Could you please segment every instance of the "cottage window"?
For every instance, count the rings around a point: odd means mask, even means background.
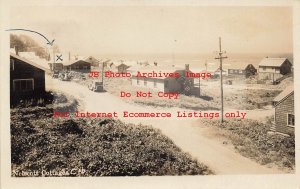
[[[13,81],[13,88],[14,92],[23,92],[30,91],[34,90],[34,80],[32,79],[16,79],[14,80]]]
[[[147,86],[147,81],[145,77],[144,80],[144,86]]]
[[[158,81],[154,80],[154,88],[157,88],[157,82]]]
[[[83,70],[87,70],[88,68],[88,66],[83,66]]]
[[[168,81],[165,81],[164,85],[165,83],[165,88],[168,88]]]
[[[10,59],[10,70],[13,71],[14,69],[14,60],[12,59]]]
[[[290,126],[294,127],[295,123],[295,118],[294,114],[287,114],[287,125]]]

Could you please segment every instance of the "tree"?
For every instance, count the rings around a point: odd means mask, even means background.
[[[17,48],[15,49],[19,52],[26,52],[32,51],[30,52],[35,52],[35,54],[41,58],[49,59],[49,54],[46,49],[41,46],[34,40],[30,37],[26,35],[22,34],[23,35],[18,35],[10,34],[10,48]],[[58,51],[59,51],[58,46],[55,46],[55,50]]]

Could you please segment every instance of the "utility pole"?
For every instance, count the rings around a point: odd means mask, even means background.
[[[207,65],[207,60],[205,60],[205,71],[207,75],[207,70],[208,72],[207,68],[208,64]],[[208,81],[207,78],[206,81]]]
[[[104,79],[103,81],[104,77],[104,62],[102,62],[102,85],[104,89]]]
[[[214,58],[217,59],[221,60],[220,61],[220,80],[221,96],[221,122],[223,123],[224,120],[223,119],[224,110],[223,97],[223,75],[222,60],[226,58],[227,58],[227,56],[223,56],[224,53],[226,53],[226,51],[222,51],[221,44],[221,37],[219,37],[219,48],[218,57]]]

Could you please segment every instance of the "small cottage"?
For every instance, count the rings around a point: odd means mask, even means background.
[[[50,71],[43,67],[31,61],[12,53],[10,53],[10,96],[11,104],[14,104],[18,102],[23,99],[27,99],[35,97],[40,97],[44,95],[45,91],[45,72],[46,72]]]
[[[138,65],[138,62],[136,61],[128,61],[118,60],[120,61],[116,61],[110,64],[110,70],[116,72],[120,73],[124,72],[124,73],[128,72],[128,68],[130,68],[130,67]]]
[[[290,73],[291,73],[292,67],[292,65],[290,61],[286,58],[267,58],[269,57],[265,58],[259,63],[259,70],[258,68],[259,75],[259,79],[262,80],[272,80],[273,82],[278,79]]]
[[[253,76],[257,74],[257,70],[252,64],[248,64],[245,69],[245,77],[248,78],[251,76]]]
[[[164,92],[176,92],[187,95],[193,95],[197,96],[199,95],[199,91],[200,89],[194,86],[194,78],[187,78],[186,76],[186,72],[191,72],[189,68],[189,67],[188,63],[184,68],[162,66],[144,66],[143,69],[139,70],[141,72],[147,73],[151,73],[152,71],[166,73],[178,73],[180,77],[174,78],[176,77],[168,77],[164,76],[160,77],[150,77],[152,78],[144,77],[145,78],[136,77],[135,73],[132,74],[131,81],[132,85],[135,86],[142,87]]]
[[[90,66],[99,67],[99,65],[100,61],[96,58],[92,56],[87,56],[89,57],[84,57],[83,60],[90,63],[92,65]]]
[[[274,124],[271,130],[277,133],[285,134],[286,135],[291,135],[293,132],[294,134],[295,124],[294,101],[294,88],[291,84],[291,86],[289,86],[284,90],[276,97],[274,98],[273,103],[275,110]]]
[[[221,73],[220,68],[217,68],[214,72],[214,74],[213,72],[214,77],[219,77],[220,75],[220,71]],[[224,76],[228,76],[228,70],[223,68],[222,69],[222,75]]]
[[[235,65],[231,65],[229,69],[228,67],[228,75],[231,76],[243,76],[247,78],[251,76],[256,74],[257,73],[257,69],[251,64],[249,64],[245,67],[243,67],[243,64],[237,64]]]
[[[91,63],[84,60],[70,60],[72,61],[64,62],[63,65],[63,70],[70,71],[80,72],[85,73],[89,73],[91,70]]]

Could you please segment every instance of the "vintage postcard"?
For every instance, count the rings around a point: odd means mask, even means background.
[[[1,49],[1,188],[79,188],[86,187],[165,188],[300,188],[297,172],[297,151],[299,147],[295,139],[299,133],[296,116],[299,105],[297,95],[297,79],[299,80],[299,21],[299,1],[271,1],[267,4],[237,4],[221,2],[188,1],[161,2],[145,1],[116,2],[92,1],[83,3],[75,1],[40,2],[32,1],[19,3],[2,1]]]

